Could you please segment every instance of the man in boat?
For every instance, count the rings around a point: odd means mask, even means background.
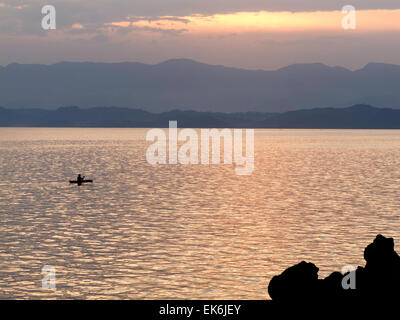
[[[82,178],[81,174],[78,174],[77,180],[78,184],[81,184],[83,181],[85,177],[84,175]]]

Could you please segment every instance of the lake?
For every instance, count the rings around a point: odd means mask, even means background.
[[[400,184],[400,130],[256,130],[254,171],[250,176],[235,175],[234,165],[149,165],[146,160],[146,150],[150,143],[145,140],[147,129],[0,128],[0,298],[120,299],[267,299],[268,280],[288,267],[303,260],[316,263],[321,278],[348,265],[364,265],[363,250],[378,233],[394,238],[397,245],[400,240],[400,201],[398,197]],[[47,264],[56,269],[56,290],[42,289],[42,268]],[[69,184],[68,180],[75,179],[80,172],[95,183],[80,186]]]

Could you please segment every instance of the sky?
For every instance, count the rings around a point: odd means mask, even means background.
[[[4,66],[13,62],[50,64],[62,61],[85,61],[108,62],[135,61],[154,64],[173,58],[187,58],[206,63],[253,69],[275,69],[295,63],[310,63],[319,62],[334,66],[338,65],[357,70],[370,62],[380,62],[400,64],[400,0],[346,0],[346,2],[334,0],[140,0],[78,0],[0,0],[0,65]],[[56,10],[56,30],[43,30],[41,24],[44,15],[40,11],[44,5],[53,5]],[[346,29],[342,28],[342,21],[346,14],[341,11],[344,5],[352,5],[356,10],[356,29]]]

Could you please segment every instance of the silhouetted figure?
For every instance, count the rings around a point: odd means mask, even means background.
[[[394,250],[394,243],[392,238],[386,238],[379,234],[372,243],[365,248],[364,255],[366,262],[365,267],[358,267],[353,274],[335,272],[324,279],[318,279],[318,269],[314,264],[310,263],[302,262],[287,269],[281,274],[272,278],[269,284],[268,289],[269,294],[273,301],[282,302],[299,302],[303,304],[308,303],[323,302],[321,303],[342,302],[383,301],[385,302],[399,300],[400,294],[400,257]],[[350,275],[354,281],[355,288],[351,288],[344,286],[342,282],[347,283]]]
[[[78,174],[77,179],[78,180],[70,180],[69,182],[72,184],[76,184],[80,186],[81,185],[85,183],[93,183],[93,180],[85,179],[85,176],[81,176],[81,174]]]
[[[81,174],[78,174],[77,179],[77,181],[79,185],[83,183],[82,182],[84,181],[85,176],[82,177]]]

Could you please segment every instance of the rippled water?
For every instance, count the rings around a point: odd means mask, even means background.
[[[399,246],[400,131],[290,130],[256,130],[255,149],[255,170],[251,176],[237,176],[232,165],[177,165],[151,166],[146,162],[145,153],[147,146],[144,129],[56,129],[0,128],[0,298],[45,298],[214,299],[266,299],[268,281],[287,267],[304,259],[318,264],[321,277],[350,264],[363,264],[363,249],[379,233],[393,237]],[[56,269],[56,290],[42,289],[41,267],[52,264]],[[80,172],[95,180],[93,185],[75,186],[67,182]]]

